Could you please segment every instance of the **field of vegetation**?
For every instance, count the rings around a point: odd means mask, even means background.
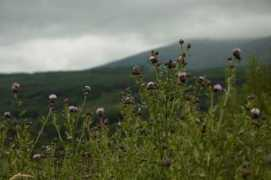
[[[121,93],[120,116],[109,116],[110,107],[107,103],[90,112],[91,96],[99,93],[86,84],[82,89],[76,90],[83,98],[81,105],[77,105],[68,99],[61,99],[55,94],[49,94],[48,99],[40,102],[47,102],[47,116],[38,115],[29,117],[24,105],[26,100],[29,105],[32,98],[25,100],[22,86],[20,81],[11,83],[12,102],[8,104],[16,110],[4,112],[0,120],[0,179],[59,179],[63,180],[98,179],[140,179],[223,180],[234,179],[247,180],[251,179],[264,180],[271,179],[271,74],[270,65],[260,65],[255,58],[251,59],[242,74],[245,78],[240,80],[238,72],[240,61],[249,61],[242,58],[242,53],[240,49],[234,49],[229,57],[225,57],[225,80],[219,82],[220,78],[211,80],[207,76],[194,75],[187,70],[190,54],[191,44],[186,44],[180,39],[180,52],[178,57],[165,63],[161,63],[159,52],[152,51],[148,60],[152,68],[152,75],[143,71],[141,66],[134,66],[130,72],[135,82],[136,87],[128,88],[115,94]],[[69,83],[79,84],[74,77]],[[60,88],[56,93],[61,94]],[[103,87],[107,87],[106,82]],[[41,92],[43,87],[39,87]]]

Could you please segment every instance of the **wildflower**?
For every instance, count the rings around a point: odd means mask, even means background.
[[[50,102],[54,103],[57,99],[57,96],[54,94],[52,94],[48,96],[49,102]]]
[[[170,60],[166,63],[164,64],[170,69],[174,69],[176,67],[176,63],[174,61]]]
[[[185,83],[188,77],[188,74],[185,72],[179,72],[178,74],[178,78],[179,82],[184,83]]]
[[[105,109],[102,107],[100,107],[96,109],[96,113],[99,117],[103,117],[105,114]]]
[[[54,110],[56,101],[57,100],[57,96],[54,94],[52,94],[48,96],[49,104],[49,110],[52,111]]]
[[[216,84],[213,86],[213,90],[216,92],[222,92],[223,90],[223,88],[221,84]]]
[[[91,87],[87,85],[85,85],[83,89],[83,93],[86,97],[91,91]]]
[[[203,84],[206,79],[204,76],[199,76],[198,81],[200,81],[198,82],[202,84],[202,82]]]
[[[40,154],[34,154],[32,157],[33,160],[40,160],[42,157],[42,155]]]
[[[149,82],[148,82],[146,87],[147,87],[148,90],[153,90],[157,88],[156,83],[151,81]]]
[[[254,119],[256,119],[260,117],[261,113],[260,109],[256,108],[252,108],[250,111],[251,117]]]
[[[233,49],[232,53],[233,51],[233,55],[236,59],[241,60],[241,50],[242,49],[237,48]]]
[[[188,50],[191,49],[191,44],[189,44],[191,43],[187,44],[187,48]]]
[[[153,64],[159,63],[158,62],[158,57],[159,53],[154,51],[151,51],[151,56],[150,54],[149,61]]]
[[[128,96],[124,97],[122,99],[123,104],[134,104],[135,100],[134,97]]]
[[[21,86],[18,82],[14,82],[11,87],[12,93],[16,95],[17,93],[18,95],[19,89],[20,91]]]
[[[76,106],[71,105],[71,106],[68,107],[70,113],[74,113],[78,112],[79,108]]]
[[[4,117],[8,119],[12,118],[11,117],[11,113],[9,112],[4,112]]]
[[[133,66],[132,71],[132,75],[136,76],[141,75],[142,72],[141,71],[140,67],[138,65],[134,65],[136,66]]]
[[[184,44],[184,40],[182,39],[181,40],[180,38],[179,43],[181,46]]]
[[[178,64],[185,65],[183,66],[187,65],[187,63],[184,56],[183,57],[182,55],[178,57],[177,60]]]

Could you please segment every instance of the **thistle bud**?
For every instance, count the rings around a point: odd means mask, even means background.
[[[252,108],[250,111],[251,117],[254,119],[258,119],[260,117],[261,113],[260,109],[256,108]]]
[[[188,50],[191,49],[191,44],[189,44],[191,43],[187,44],[187,48]]]
[[[187,81],[188,75],[186,72],[179,72],[178,74],[178,78],[179,82],[184,83]]]
[[[180,38],[179,43],[181,46],[184,44],[184,40],[182,39],[181,40]]]
[[[233,55],[236,59],[241,60],[241,50],[242,49],[237,48],[233,49],[232,53],[233,51]]]
[[[138,65],[134,65],[136,66],[133,66],[132,71],[132,75],[136,76],[141,75],[142,72],[141,71],[140,67]]]
[[[151,81],[149,82],[148,82],[146,87],[147,87],[148,90],[153,90],[157,88],[156,83]]]
[[[222,92],[223,90],[223,86],[220,84],[215,84],[213,87],[214,92]]]
[[[76,106],[71,105],[71,106],[68,107],[70,113],[74,113],[78,112],[79,108]]]
[[[18,94],[19,90],[20,90],[21,86],[18,82],[14,82],[11,87],[12,93],[14,94]]]

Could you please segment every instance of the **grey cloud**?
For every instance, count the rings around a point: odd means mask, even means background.
[[[84,68],[85,59],[91,56],[97,57],[92,62],[91,67],[97,65],[132,54],[143,49],[169,43],[180,37],[187,38],[252,38],[265,36],[269,36],[271,31],[271,0],[111,0],[0,0],[0,65],[7,67],[0,70],[19,71],[35,71],[40,70]],[[76,42],[90,44],[93,49],[104,49],[106,53],[99,51],[92,51],[91,55],[87,49],[81,46],[70,44]],[[38,50],[34,58],[26,54],[37,48]],[[56,46],[58,50],[48,53],[47,49],[51,48]],[[43,60],[45,64],[38,63],[33,59]],[[56,65],[52,61],[62,62]],[[116,42],[108,42],[112,40]],[[124,46],[122,42],[126,42]]]

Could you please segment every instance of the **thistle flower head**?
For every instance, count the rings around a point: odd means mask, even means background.
[[[181,46],[184,44],[184,40],[182,39],[181,40],[180,38],[179,43]]]
[[[32,157],[33,160],[40,160],[42,157],[42,155],[40,154],[34,154]]]
[[[199,76],[198,80],[199,78],[199,81],[205,81],[206,80],[205,76]]]
[[[179,82],[184,83],[185,83],[188,77],[188,76],[187,72],[179,72],[178,74],[178,78]]]
[[[242,49],[236,48],[232,50],[233,55],[236,59],[241,60],[241,50]]]
[[[170,69],[174,69],[176,66],[176,62],[175,62],[171,60],[170,60],[166,63],[164,64]]]
[[[149,82],[148,82],[146,87],[147,87],[148,90],[153,90],[157,88],[156,83],[152,81],[151,81]]]
[[[100,107],[96,109],[96,113],[99,117],[103,117],[105,114],[105,109],[102,107]]]
[[[258,108],[252,108],[250,111],[251,117],[254,119],[256,119],[260,117],[261,113],[260,109]]]
[[[130,96],[126,96],[122,98],[122,103],[125,104],[134,104],[135,100],[134,97]]]
[[[83,88],[83,93],[85,96],[89,94],[91,91],[91,87],[87,85],[86,84]]]
[[[151,55],[149,57],[149,61],[153,64],[159,63],[158,62],[158,57],[159,53],[154,51],[151,51]]]
[[[216,92],[222,92],[223,90],[223,86],[220,84],[216,84],[213,86],[213,90]]]
[[[182,55],[178,57],[177,60],[178,64],[185,65],[183,66],[187,65],[187,63],[185,58],[186,57]]]
[[[57,100],[57,96],[54,94],[50,94],[48,97],[49,101],[51,102],[55,102]]]
[[[15,94],[17,94],[19,91],[21,87],[21,85],[17,82],[13,82],[12,86],[11,87],[12,92]]]
[[[187,48],[188,50],[191,49],[191,44],[189,44],[191,43],[187,44]]]
[[[71,106],[68,107],[70,113],[74,113],[78,112],[79,108],[76,106],[71,105]]]
[[[142,74],[141,69],[138,65],[134,65],[136,66],[133,66],[132,71],[132,75],[137,76]]]
[[[8,119],[11,118],[11,113],[9,112],[4,112],[4,117]]]

